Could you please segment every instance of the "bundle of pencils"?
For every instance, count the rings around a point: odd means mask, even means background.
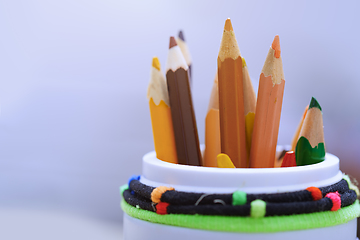
[[[217,69],[213,85],[207,114],[205,120],[205,149],[203,158],[200,149],[196,121],[192,102],[191,87],[192,78],[191,74],[192,62],[189,49],[181,30],[177,38],[170,37],[169,51],[166,67],[166,80],[160,70],[160,64],[157,58],[153,58],[151,80],[149,86],[148,95],[154,136],[155,150],[159,159],[173,163],[199,166],[229,168],[257,168],[288,167],[313,164],[324,160],[325,152],[323,133],[321,108],[314,97],[305,111],[292,141],[292,146],[289,152],[284,151],[279,160],[275,158],[283,97],[285,82],[281,54],[279,36],[275,36],[268,53],[260,77],[257,98],[250,78],[246,61],[241,55],[231,21],[226,19],[217,61]]]

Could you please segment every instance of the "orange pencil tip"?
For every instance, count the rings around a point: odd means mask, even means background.
[[[233,31],[232,23],[231,22],[230,18],[228,18],[225,23],[224,30],[229,31]]]
[[[170,38],[169,49],[170,49],[175,46],[177,46],[177,43],[174,37],[172,35]]]
[[[157,57],[153,57],[152,62],[152,67],[153,67],[160,71],[160,67],[161,67],[159,60]]]
[[[276,50],[275,51],[275,57],[278,58],[279,58],[281,53],[280,44],[279,36],[277,35],[276,35],[273,41],[272,45],[272,49]]]

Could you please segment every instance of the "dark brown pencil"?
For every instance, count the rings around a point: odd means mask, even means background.
[[[171,111],[173,122],[174,132],[178,162],[179,164],[195,165],[199,166],[202,165],[202,159],[200,151],[197,127],[193,107],[189,81],[188,66],[174,37],[170,37],[169,51],[168,56],[166,70],[166,76],[168,88]]]

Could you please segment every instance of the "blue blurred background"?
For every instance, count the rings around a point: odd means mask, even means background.
[[[323,109],[326,150],[340,157],[342,170],[360,179],[359,169],[360,101],[360,60],[359,1],[159,1],[77,0],[47,1],[43,0],[15,1],[0,0],[0,209],[1,239],[70,239],[120,239],[122,218],[118,186],[126,183],[129,175],[141,173],[141,157],[154,148],[146,93],[152,57],[158,56],[164,68],[167,56],[169,36],[183,30],[193,58],[193,96],[200,139],[204,143],[204,121],[216,68],[218,51],[225,19],[231,18],[241,52],[246,60],[255,88],[272,39],[279,34],[286,82],[278,144],[289,144],[305,107],[313,96],[317,98]]]

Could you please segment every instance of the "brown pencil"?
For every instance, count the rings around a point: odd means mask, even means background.
[[[172,116],[178,163],[190,165],[202,165],[202,158],[199,146],[198,132],[193,107],[189,81],[188,66],[174,37],[170,37],[170,41],[169,48],[166,71],[166,76],[168,88],[171,111]]]
[[[230,19],[227,19],[225,23],[220,49],[217,62],[218,62],[219,103],[220,119],[221,148],[221,152],[228,155],[236,167],[247,168],[247,160],[246,139],[245,126],[244,105],[243,86],[242,59],[240,55],[240,51],[237,43]]]
[[[270,168],[274,167],[274,162],[276,150],[282,103],[285,82],[282,64],[282,60],[280,54],[280,46],[279,37],[275,35],[275,37],[264,64],[260,77],[257,102],[252,139],[252,144],[250,154],[250,167],[257,168]]]

